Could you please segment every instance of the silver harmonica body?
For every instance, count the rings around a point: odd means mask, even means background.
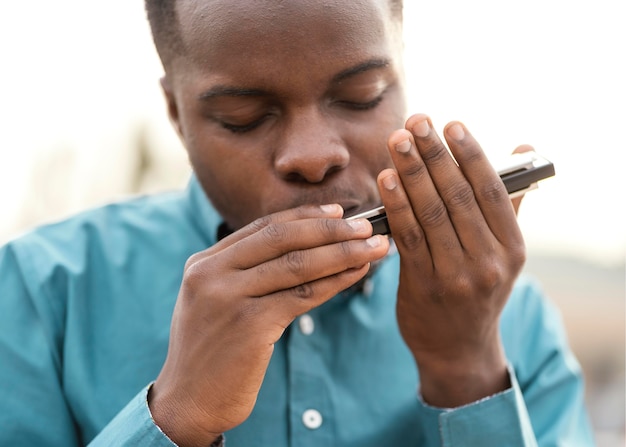
[[[513,154],[507,159],[496,167],[497,171],[504,183],[508,193],[511,198],[521,195],[531,190],[536,188],[539,181],[555,175],[555,169],[553,163],[533,151],[523,153]],[[384,206],[380,206],[371,210],[350,217],[347,219],[366,218],[372,223],[374,230],[374,234],[390,234],[390,230]]]

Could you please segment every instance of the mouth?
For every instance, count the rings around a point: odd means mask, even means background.
[[[307,204],[310,205],[336,203],[344,209],[343,218],[347,218],[364,212],[380,206],[380,197],[372,192],[368,193],[357,193],[352,186],[351,188],[336,188],[332,190],[324,191],[323,195],[316,191],[306,191],[309,193],[294,195],[290,201],[280,203],[280,209],[293,208]]]

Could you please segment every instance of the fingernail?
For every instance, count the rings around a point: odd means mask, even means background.
[[[360,232],[366,228],[365,220],[361,219],[350,219],[346,221],[350,227],[354,229],[355,231]]]
[[[337,213],[340,209],[340,205],[336,204],[327,204],[319,206],[324,213],[333,214]]]
[[[450,127],[448,128],[448,132],[447,132],[450,137],[457,141],[459,141],[463,140],[465,136],[465,132],[463,128],[460,124],[456,123]]]
[[[430,127],[429,123],[427,119],[424,119],[414,124],[412,128],[413,134],[419,137],[427,137],[430,131]]]
[[[384,177],[382,181],[384,187],[388,190],[394,190],[398,185],[395,175],[389,175],[385,177]]]
[[[407,139],[395,145],[395,148],[397,152],[402,153],[407,153],[410,151],[411,147],[411,142]]]
[[[377,236],[372,236],[366,240],[367,245],[371,247],[371,248],[375,248],[381,245],[381,238]]]

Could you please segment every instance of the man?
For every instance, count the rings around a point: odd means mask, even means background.
[[[449,124],[443,134],[454,160],[424,114],[405,118],[401,49],[401,3],[392,0],[318,1],[147,0],[147,10],[165,73],[162,83],[172,121],[187,150],[195,174],[188,191],[115,204],[36,231],[0,251],[2,303],[0,342],[2,397],[0,441],[12,445],[221,445],[290,445],[429,446],[590,445],[592,441],[584,409],[580,371],[567,346],[559,318],[534,285],[518,278],[526,254],[513,207],[501,182],[468,130],[459,122]],[[394,241],[375,234],[367,221],[341,219],[381,204],[386,208]]]

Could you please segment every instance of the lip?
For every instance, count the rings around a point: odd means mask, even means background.
[[[325,194],[307,194],[294,196],[291,200],[283,201],[272,209],[287,209],[305,205],[339,204],[344,211],[343,218],[349,217],[379,206],[377,198],[362,194],[355,194],[352,188],[348,190],[338,188],[334,191],[329,191]],[[273,211],[269,209],[267,214]]]

